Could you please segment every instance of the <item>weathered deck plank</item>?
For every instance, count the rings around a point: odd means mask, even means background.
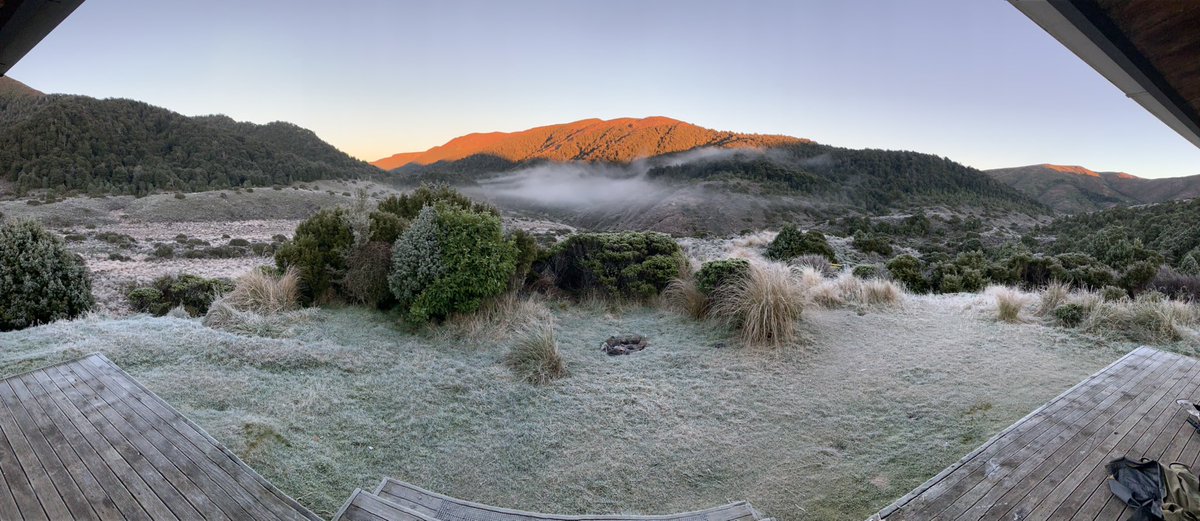
[[[1105,463],[1120,457],[1157,459],[1165,463],[1180,461],[1193,465],[1200,461],[1200,434],[1185,423],[1186,413],[1173,402],[1180,397],[1195,399],[1200,395],[1200,360],[1143,347],[1135,350],[1069,390],[995,436],[969,455],[872,517],[890,521],[929,519],[993,520],[998,519],[1117,519],[1124,516],[1124,505],[1113,499],[1106,485]]]
[[[0,511],[0,519],[107,519],[315,520],[319,518],[276,489],[191,422],[99,354],[14,376],[0,380]]]

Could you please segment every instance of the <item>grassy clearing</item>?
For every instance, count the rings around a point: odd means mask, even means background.
[[[1075,330],[1032,324],[1001,324],[965,307],[969,297],[909,297],[902,308],[863,315],[852,309],[806,309],[800,327],[808,349],[763,351],[731,347],[723,329],[671,312],[639,307],[569,305],[553,300],[533,306],[520,299],[474,323],[461,317],[438,329],[409,333],[396,325],[396,317],[362,309],[310,310],[308,319],[292,321],[289,333],[270,338],[211,329],[194,319],[136,317],[119,320],[91,318],[0,334],[0,373],[9,374],[100,350],[225,443],[286,492],[327,517],[355,487],[369,487],[386,474],[453,495],[502,506],[569,513],[661,513],[696,509],[744,498],[779,519],[859,520],[911,489],[1007,425],[1122,354],[1131,343],[1097,343]],[[502,363],[518,332],[511,308],[553,316],[557,347],[572,374],[543,387],[527,384]],[[610,334],[646,334],[651,346],[630,356],[608,357],[596,348]]]

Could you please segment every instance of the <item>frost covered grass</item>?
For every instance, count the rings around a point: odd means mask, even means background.
[[[100,350],[185,413],[290,495],[328,518],[355,487],[371,487],[385,474],[459,497],[508,507],[568,513],[662,513],[697,509],[743,498],[779,520],[859,520],[920,484],[993,434],[1122,354],[1132,343],[1098,343],[1078,331],[1035,324],[1003,324],[963,308],[966,296],[911,296],[902,308],[863,315],[852,309],[806,309],[799,326],[808,349],[764,351],[734,347],[726,330],[669,311],[637,306],[583,306],[556,301],[512,305],[553,317],[555,343],[571,374],[547,386],[529,385],[505,366],[504,359],[519,336],[505,305],[477,324],[451,322],[438,329],[408,332],[392,316],[356,308],[303,311],[312,315],[289,323],[289,333],[276,338],[209,328],[196,319],[135,317],[116,320],[95,317],[0,334],[0,374],[10,374]],[[651,346],[630,356],[608,357],[596,348],[610,334],[647,335]],[[508,331],[505,341],[496,340],[495,331]]]

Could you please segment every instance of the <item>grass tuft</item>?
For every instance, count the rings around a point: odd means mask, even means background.
[[[281,275],[276,275],[260,269],[253,270],[241,276],[236,282],[234,289],[222,298],[226,305],[241,311],[246,311],[264,315],[276,314],[297,309],[299,305],[299,272],[294,268],[289,268]]]
[[[1027,303],[1027,296],[1015,288],[1001,287],[992,287],[988,292],[993,294],[995,298],[997,307],[997,318],[1001,321],[1011,323],[1020,323],[1020,314]],[[1045,301],[1045,297],[1043,295],[1043,305]]]
[[[1070,287],[1062,282],[1055,281],[1051,281],[1041,294],[1040,304],[1036,312],[1037,316],[1050,316],[1058,307],[1067,302],[1070,295]]]
[[[708,315],[710,304],[709,298],[700,290],[693,278],[682,279],[678,278],[671,281],[664,290],[661,296],[662,300],[669,308],[677,310],[696,320],[704,319]]]
[[[518,331],[516,340],[505,359],[505,364],[512,369],[519,378],[536,385],[543,385],[568,375],[564,358],[558,349],[553,320],[548,318],[545,320],[528,323]]]
[[[797,279],[796,270],[786,265],[774,263],[752,263],[749,275],[740,281],[725,286],[718,291],[710,314],[737,328],[744,343],[749,346],[768,346],[775,347],[793,343],[796,338],[796,322],[801,316],[803,309],[803,289]]]

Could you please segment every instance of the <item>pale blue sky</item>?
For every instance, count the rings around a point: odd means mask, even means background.
[[[369,161],[401,151],[422,150],[467,132],[520,129],[587,118],[665,115],[716,129],[795,135],[838,146],[907,149],[939,154],[982,169],[1051,162],[1158,177],[1200,174],[1200,151],[1160,123],[1003,0],[823,0],[819,1],[571,0],[441,1],[357,0],[311,2],[298,0],[88,0],[8,75],[43,91],[138,99],[190,115],[220,113],[255,122],[283,120],[303,125],[346,152]]]

